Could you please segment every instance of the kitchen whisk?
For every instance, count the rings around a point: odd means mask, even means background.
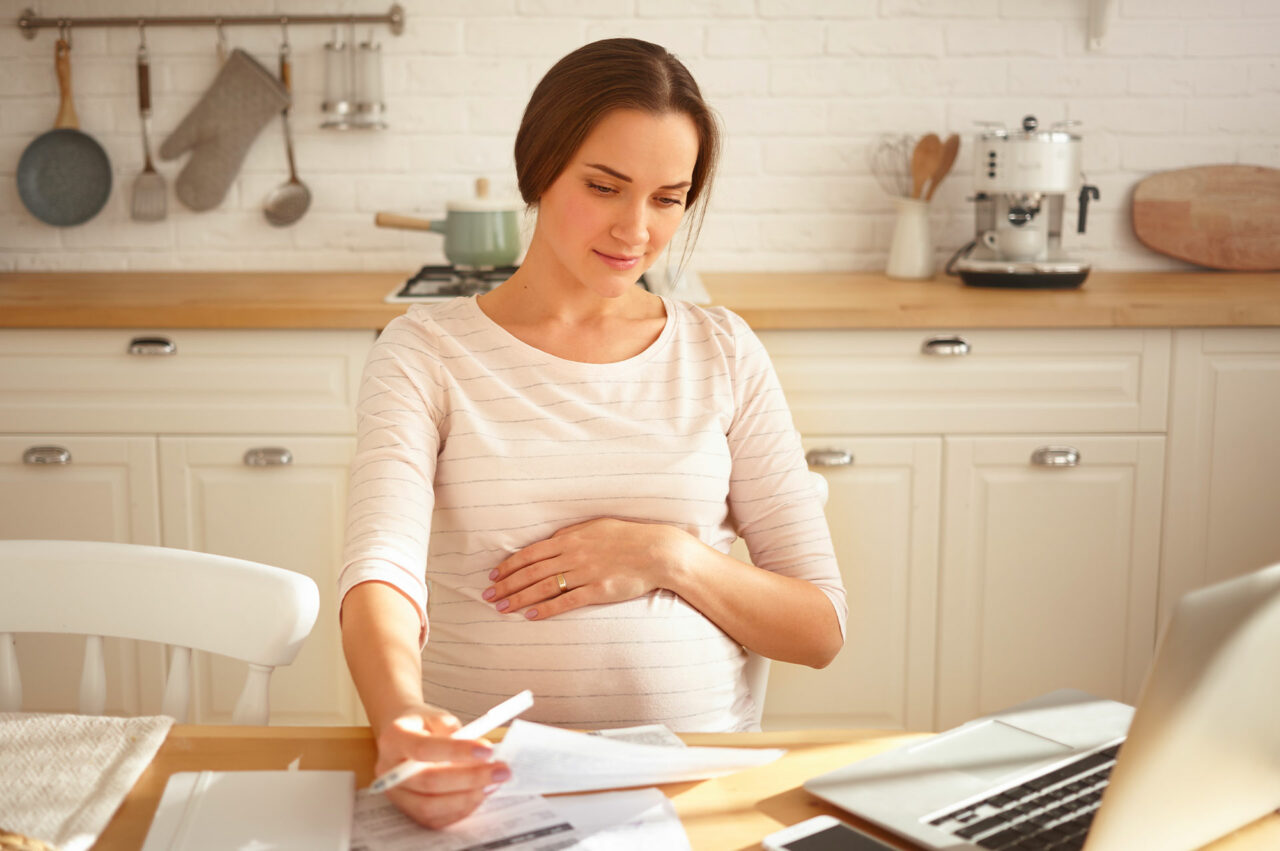
[[[911,161],[916,138],[908,134],[883,134],[869,149],[869,166],[882,189],[892,197],[909,197],[912,190]]]

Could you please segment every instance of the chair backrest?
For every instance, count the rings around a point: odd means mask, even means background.
[[[766,697],[771,659],[748,649],[744,670],[744,677],[754,705],[754,729],[759,729],[761,725]],[[829,497],[829,484],[824,476],[814,471],[810,471],[814,486],[819,494],[821,502],[825,507]]]
[[[231,719],[237,724],[268,724],[269,717],[268,687],[273,668],[292,663],[317,618],[320,597],[314,581],[302,574],[245,560],[178,549],[118,543],[39,540],[0,540],[0,711],[20,711],[23,696],[12,634],[24,632],[67,633],[87,636],[80,695],[80,712],[100,715],[105,709],[106,677],[102,651],[103,636],[151,641],[170,645],[170,658],[161,711],[184,723],[187,719],[191,688],[190,653],[193,648],[249,662],[249,674]]]

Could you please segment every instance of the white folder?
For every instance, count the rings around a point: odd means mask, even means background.
[[[273,851],[349,851],[355,791],[353,771],[209,771],[176,773],[170,776],[142,851],[246,851],[269,848]]]

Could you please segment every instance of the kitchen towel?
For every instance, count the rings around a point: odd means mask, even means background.
[[[221,68],[214,81],[196,105],[160,147],[159,154],[162,159],[171,161],[191,149],[192,155],[175,181],[175,194],[191,210],[201,211],[213,208],[222,201],[235,178],[251,145],[268,121],[290,103],[290,97],[280,80],[243,50],[235,49]]]
[[[166,715],[133,718],[31,713],[0,713],[0,828],[51,843],[63,851],[82,851],[91,847],[164,740],[174,720]]]

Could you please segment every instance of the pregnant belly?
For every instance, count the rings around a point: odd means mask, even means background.
[[[522,717],[543,723],[586,728],[661,723],[678,730],[732,729],[742,713],[744,654],[741,647],[695,609],[670,592],[660,591],[627,602],[584,608],[543,621],[527,621],[520,615],[499,615],[490,605],[469,600],[439,601],[430,608],[430,636],[423,654],[424,692],[428,701],[451,711],[465,721],[525,687],[534,691],[535,706]]]

